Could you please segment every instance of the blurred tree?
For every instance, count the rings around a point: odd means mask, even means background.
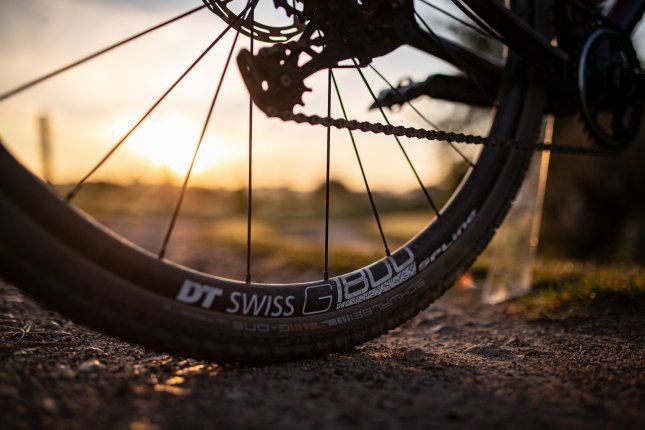
[[[632,146],[624,153],[617,157],[590,157],[554,156],[551,160],[546,196],[540,252],[543,256],[561,257],[610,262],[622,261],[645,264],[645,127],[641,127],[641,132]],[[582,144],[588,137],[579,122],[574,119],[556,121],[555,142],[563,144]]]

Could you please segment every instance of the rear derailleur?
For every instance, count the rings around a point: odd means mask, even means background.
[[[263,48],[255,55],[243,49],[236,58],[243,78],[255,104],[269,116],[277,116],[286,111],[291,112],[296,105],[302,105],[304,93],[311,90],[304,85],[305,79],[320,70],[342,66],[341,62],[349,60],[359,67],[368,66],[373,58],[385,55],[406,43],[416,29],[414,17],[414,4],[412,0],[312,0],[302,1],[302,11],[293,7],[290,0],[274,0],[276,7],[280,7],[306,25],[298,40]]]

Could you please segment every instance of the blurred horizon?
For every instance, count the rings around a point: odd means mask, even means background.
[[[120,139],[160,95],[225,26],[221,19],[205,9],[195,14],[0,104],[0,136],[13,153],[35,173],[42,173],[36,119],[44,115],[50,119],[52,154],[52,182],[69,183],[79,180]],[[139,0],[133,1],[27,0],[0,4],[0,57],[5,67],[0,78],[0,93],[202,3],[197,0],[190,2]],[[206,112],[235,32],[230,32],[124,144],[92,180],[120,183],[181,183],[196,145]],[[254,180],[258,187],[313,190],[324,177],[325,141],[326,130],[322,127],[298,126],[268,118],[256,108],[254,115]],[[233,61],[198,155],[190,183],[199,186],[233,190],[246,187],[248,159],[248,95]],[[372,189],[407,192],[418,186],[395,142],[389,137],[354,133]],[[376,59],[374,65],[395,84],[401,79],[425,79],[430,73],[455,73],[454,67],[405,46],[383,58]],[[433,186],[448,178],[458,157],[442,143],[401,139],[424,183]],[[449,132],[455,124],[463,123],[456,131],[486,134],[490,117],[486,112],[475,115],[464,106],[424,98],[414,101],[417,107]],[[355,191],[365,189],[346,130],[332,130],[332,177]],[[365,110],[372,100],[353,70],[335,70],[350,118],[383,123],[377,112]],[[326,114],[326,77],[321,72],[306,81],[315,91],[306,95],[304,113]],[[408,107],[388,113],[394,125],[428,127]],[[462,38],[452,23],[426,8],[419,10],[447,37]],[[366,68],[366,74],[376,92],[387,86]],[[436,3],[458,14],[450,0],[441,0]],[[331,116],[341,117],[339,103],[334,99]],[[474,157],[478,149],[462,144],[461,149]],[[642,24],[635,35],[640,42],[645,38],[645,30]],[[241,37],[235,50],[248,46],[248,39]],[[644,58],[645,43],[639,43],[636,48]],[[233,9],[244,1],[231,2]]]
[[[186,19],[0,103],[0,137],[9,150],[33,172],[44,177],[38,125],[43,117],[48,119],[52,171],[49,180],[62,194],[71,189],[143,114],[225,26],[221,19],[205,9]],[[157,246],[173,208],[235,33],[230,32],[143,124],[85,186],[74,203],[127,238],[138,238],[151,251]],[[181,2],[170,0],[23,0],[0,2],[0,57],[4,66],[0,79],[0,93],[201,4],[200,0]],[[637,156],[614,165],[597,160],[555,161],[551,170],[566,181],[552,180],[547,192],[544,249],[547,255],[606,256],[643,261],[645,242],[642,201],[625,191],[642,182],[642,166]],[[273,242],[287,232],[307,242],[306,249],[321,238],[324,199],[320,195],[325,180],[326,128],[301,126],[270,119],[256,108],[254,112],[253,181],[255,213],[265,217],[259,222],[260,240],[278,247],[285,244]],[[248,95],[233,60],[190,178],[178,234],[181,239],[182,222],[197,224],[202,235],[216,241],[235,233],[234,246],[242,245],[248,169]],[[396,142],[388,136],[354,133],[366,174],[395,245],[405,242],[435,217]],[[340,221],[333,240],[371,244],[378,236],[353,147],[346,130],[332,129],[331,162],[332,212]],[[463,178],[467,165],[444,143],[401,139],[423,182],[441,207]],[[414,105],[444,130],[486,135],[492,117],[488,109],[479,110],[422,97]],[[455,74],[453,67],[406,46],[385,57],[376,59],[373,64],[395,84],[404,79],[423,80],[432,73]],[[335,70],[349,117],[361,120],[384,122],[377,112],[367,110],[372,98],[353,69]],[[296,111],[326,115],[326,75],[320,72],[306,81],[315,91],[306,95],[306,106]],[[445,36],[463,41],[469,36],[425,7],[422,13]],[[428,128],[410,109],[406,107],[388,113],[393,124]],[[560,129],[565,141],[584,142],[584,132],[571,121]],[[641,61],[645,58],[645,25],[641,23],[635,36]],[[609,206],[598,197],[598,190],[610,183],[621,185],[605,191],[606,196],[621,196]],[[387,86],[367,68],[365,73],[376,94]],[[143,238],[126,217],[143,214]],[[480,149],[472,145],[457,145],[473,160]],[[211,222],[200,224],[204,215],[222,223],[215,235]],[[331,116],[342,117],[339,104],[334,98]],[[602,230],[608,233],[600,241],[589,233]],[[235,51],[248,46],[248,40],[241,36]],[[436,2],[457,13],[450,0]],[[570,178],[577,168],[582,176]],[[490,53],[490,46],[476,47]]]
[[[52,182],[69,183],[79,180],[113,146],[225,26],[221,19],[205,9],[187,18],[0,103],[0,136],[13,153],[34,172],[41,173],[36,118],[45,115],[50,120],[52,152]],[[6,66],[0,79],[1,92],[201,4],[198,0],[192,2],[154,1],[127,1],[27,0],[19,2],[3,2],[0,8],[0,57]],[[126,142],[92,180],[120,183],[181,183],[197,143],[204,119],[235,32],[229,32]],[[268,118],[256,108],[254,116],[254,180],[259,187],[313,190],[324,177],[326,128],[287,124]],[[247,119],[248,97],[233,58],[191,177],[191,185],[234,190],[246,186],[248,151]],[[418,185],[396,143],[389,137],[355,133],[372,189],[409,191]],[[387,57],[376,59],[374,65],[395,84],[403,78],[425,79],[429,73],[454,73],[453,67],[405,46]],[[439,144],[409,139],[401,139],[423,181],[430,186],[440,183],[449,175],[456,157]],[[354,190],[365,189],[347,131],[332,129],[332,176]],[[354,70],[335,70],[350,119],[384,122],[377,112],[365,109],[373,101]],[[415,103],[436,122],[454,122],[460,118],[470,121],[471,113],[464,107],[439,101],[421,100]],[[315,91],[306,95],[304,113],[324,114],[326,110],[326,75],[320,72],[305,82]],[[393,124],[428,127],[407,108],[388,113]],[[489,117],[480,115],[470,125],[474,132],[485,133]],[[387,86],[366,68],[365,73],[376,93]],[[431,16],[438,28],[450,33],[450,24]],[[332,116],[342,116],[338,101],[333,101]],[[236,51],[249,45],[244,36],[238,40]],[[477,148],[464,148],[473,155]]]

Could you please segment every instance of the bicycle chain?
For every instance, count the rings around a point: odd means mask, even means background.
[[[301,113],[295,114],[289,111],[285,111],[280,114],[270,114],[269,116],[276,117],[286,122],[304,123],[316,126],[332,127],[352,131],[370,132],[376,134],[382,134],[395,136],[456,143],[472,144],[500,148],[536,151],[546,151],[565,154],[596,156],[615,155],[623,151],[619,149],[597,148],[566,145],[549,144],[544,142],[503,138],[489,137],[467,134],[424,129],[414,127],[394,126],[390,124],[374,123],[366,121],[348,120],[341,118],[323,117],[316,115],[308,115]]]
[[[349,120],[341,118],[322,117],[317,115],[308,115],[301,113],[296,114],[288,110],[279,113],[270,110],[266,113],[271,117],[277,117],[286,122],[305,123],[316,126],[334,127],[334,128],[404,137],[456,143],[473,144],[501,148],[521,150],[540,151],[577,155],[599,156],[615,155],[623,151],[616,148],[587,147],[566,145],[550,144],[543,142],[491,137],[424,129],[414,127],[394,126],[390,124],[374,123],[366,121]],[[584,6],[576,0],[565,0],[579,8],[583,9],[588,13],[592,13],[599,18],[604,19],[599,15],[595,14],[591,9]],[[287,10],[289,6],[286,0],[279,0],[275,2]],[[295,50],[299,42],[289,42]],[[294,8],[291,13],[298,13]]]

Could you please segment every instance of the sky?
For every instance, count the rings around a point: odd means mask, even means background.
[[[36,172],[41,172],[37,117],[47,115],[52,133],[54,182],[69,183],[78,180],[112,147],[225,26],[220,19],[209,11],[203,10],[196,14],[12,98],[0,103],[0,136],[13,153]],[[0,77],[0,93],[141,30],[201,4],[200,0],[3,0],[0,4],[0,63],[4,65]],[[170,181],[179,183],[194,151],[205,116],[233,38],[231,31],[123,145],[93,179],[123,182],[137,181],[148,182]],[[268,118],[256,108],[254,115],[254,176],[256,185],[262,187],[289,187],[304,190],[315,188],[324,178],[326,130],[320,127],[296,126]],[[248,96],[234,61],[230,67],[191,178],[191,184],[212,187],[240,188],[245,186],[248,158]],[[357,134],[357,140],[371,186],[378,189],[407,190],[415,187],[415,181],[398,146],[391,137]],[[428,74],[452,72],[452,67],[410,48],[403,48],[375,62],[375,66],[395,83],[404,78],[425,79]],[[446,145],[402,139],[404,145],[424,181],[429,184],[438,183],[447,174],[451,158],[446,158]],[[332,135],[332,176],[357,190],[362,188],[362,181],[347,132],[333,130]],[[372,99],[354,70],[339,70],[337,76],[348,112],[355,119],[383,122],[377,113],[365,111]],[[321,114],[325,113],[326,77],[320,73],[306,82],[315,91],[307,96],[305,112]],[[423,100],[417,106],[437,121],[465,116],[465,109],[448,103]],[[424,123],[407,108],[390,116],[391,123],[423,127]],[[485,134],[487,124],[469,124],[465,131]],[[375,75],[365,71],[376,92],[385,86]],[[240,37],[236,50],[248,46],[248,39]],[[337,103],[333,102],[333,116],[342,116]]]

